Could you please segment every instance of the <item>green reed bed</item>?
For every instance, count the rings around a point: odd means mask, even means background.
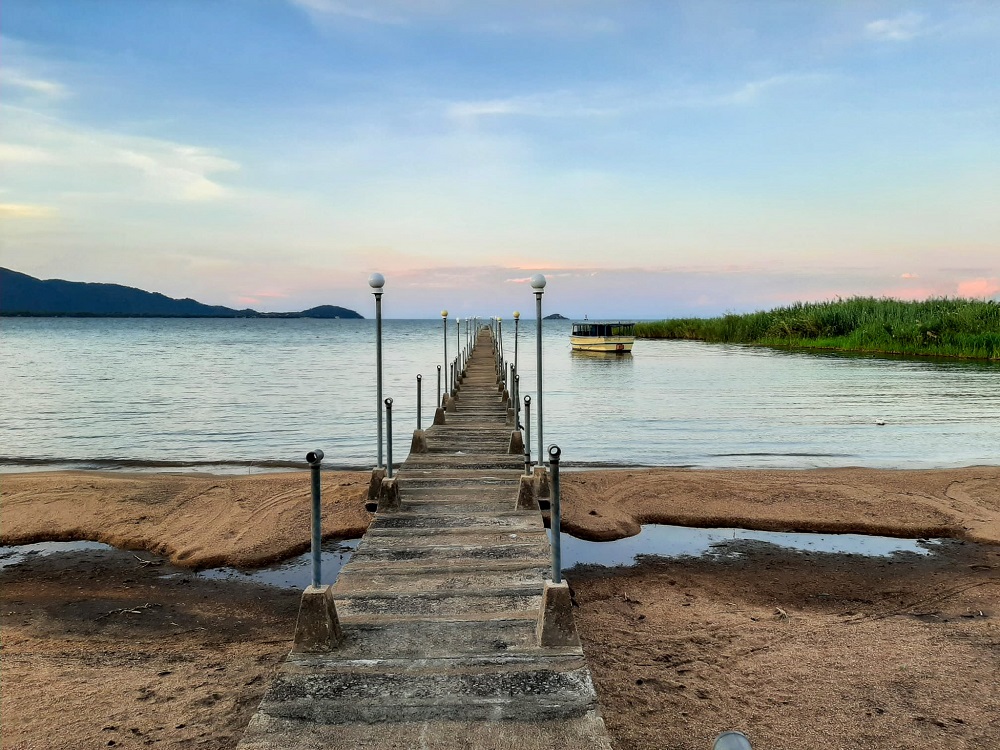
[[[940,298],[916,302],[860,297],[817,303],[796,303],[790,306],[746,314],[730,314],[715,318],[686,318],[636,324],[636,336],[644,338],[671,339],[692,339],[713,342],[783,347],[798,347],[863,352],[939,356],[976,359],[1000,360],[1000,306],[997,302],[952,298]]]

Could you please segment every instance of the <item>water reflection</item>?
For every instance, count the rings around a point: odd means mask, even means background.
[[[207,569],[195,572],[179,571],[164,574],[164,578],[184,576],[213,580],[222,580],[269,585],[277,587],[303,589],[311,583],[311,552],[306,553],[275,564],[252,570],[241,570],[227,567]],[[117,548],[102,543],[89,541],[71,541],[67,542],[48,542],[11,546],[0,546],[0,570],[21,564],[34,557],[89,551],[101,551],[120,552]],[[323,543],[321,557],[322,583],[329,584],[335,581],[341,569],[350,559],[360,539],[332,540]],[[142,559],[151,559],[147,553]]]
[[[632,352],[619,353],[613,352],[603,352],[579,350],[571,349],[571,359],[575,360],[574,364],[587,365],[600,364],[604,364],[608,365],[613,364],[619,365],[632,364],[633,360],[633,356]]]
[[[0,570],[21,564],[33,557],[43,557],[54,554],[93,550],[114,550],[111,546],[101,543],[89,541],[71,541],[67,542],[47,542],[10,546],[0,546]]]
[[[284,588],[303,589],[311,584],[311,552],[306,553],[270,566],[246,571],[229,568],[217,568],[202,570],[193,575],[198,578],[255,583]],[[321,583],[325,585],[334,583],[342,567],[348,563],[360,540],[354,539],[324,542],[321,555]]]
[[[826,534],[771,532],[732,528],[693,528],[669,525],[646,524],[637,536],[609,542],[593,542],[577,539],[565,533],[561,534],[563,569],[569,569],[577,565],[626,566],[634,565],[640,556],[676,557],[709,555],[724,552],[728,544],[734,541],[754,541],[766,543],[801,552],[886,556],[904,552],[925,555],[932,551],[936,542],[931,541],[852,534]]]
[[[713,555],[727,553],[726,546],[735,541],[757,541],[803,552],[884,556],[900,553],[930,554],[941,540],[906,539],[852,534],[823,534],[771,532],[729,528],[706,529],[654,524],[647,524],[637,536],[609,542],[593,542],[577,539],[565,533],[561,534],[562,568],[568,570],[578,565],[631,566],[642,556],[676,557]],[[303,589],[311,583],[311,555],[307,552],[279,563],[252,570],[239,570],[232,568],[214,568],[196,572],[178,571],[164,574],[164,578],[184,576],[206,579],[260,584],[283,588]],[[25,545],[0,547],[0,569],[20,564],[34,556],[94,550],[116,551],[111,546],[95,542],[77,541],[73,542],[47,542]],[[350,559],[360,540],[329,540],[322,545],[322,583],[331,585]]]

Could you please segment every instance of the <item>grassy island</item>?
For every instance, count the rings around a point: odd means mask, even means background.
[[[643,338],[696,340],[789,348],[809,348],[857,352],[937,356],[1000,361],[1000,306],[997,302],[952,298],[941,298],[915,302],[881,298],[855,297],[849,299],[815,303],[797,303],[790,306],[746,314],[729,314],[714,318],[687,318],[637,323],[636,335]]]

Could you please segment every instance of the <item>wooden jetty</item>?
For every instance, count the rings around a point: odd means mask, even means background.
[[[540,646],[537,631],[545,579],[551,576],[550,546],[539,510],[515,508],[524,462],[522,454],[508,454],[512,430],[498,384],[488,328],[480,331],[455,401],[455,411],[426,432],[427,452],[411,453],[398,472],[399,510],[380,510],[332,589],[343,638],[338,647],[323,653],[291,653],[265,695],[239,746],[240,750],[303,750],[307,748],[503,748],[508,750],[610,748],[587,665],[580,645]]]

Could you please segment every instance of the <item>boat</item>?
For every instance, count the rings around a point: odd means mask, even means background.
[[[573,350],[619,354],[626,354],[631,352],[635,337],[634,333],[635,323],[618,321],[614,322],[606,321],[593,321],[573,322],[571,337],[571,346]]]

